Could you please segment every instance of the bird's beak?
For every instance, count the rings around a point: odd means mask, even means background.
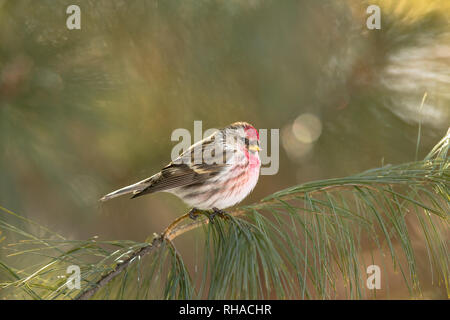
[[[255,151],[260,151],[261,149],[259,146],[255,145],[251,145],[250,147],[249,145],[249,150],[252,151],[257,152]]]

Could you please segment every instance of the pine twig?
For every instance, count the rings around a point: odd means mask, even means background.
[[[135,258],[142,257],[153,251],[153,249],[157,248],[163,243],[164,239],[162,236],[160,236],[153,239],[152,243],[140,248],[140,249],[135,252],[124,261],[119,264],[110,272],[105,275],[99,280],[98,280],[94,286],[90,288],[83,292],[74,299],[76,300],[87,300],[91,298],[97,291],[108,283],[125,269],[128,267],[128,266]]]

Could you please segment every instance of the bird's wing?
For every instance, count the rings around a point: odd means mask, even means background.
[[[179,187],[190,185],[196,183],[200,183],[220,173],[228,165],[223,157],[223,150],[222,143],[218,143],[220,138],[213,134],[213,135],[193,145],[181,155],[167,166],[162,169],[161,172],[142,182],[149,185],[146,188],[134,191],[134,195],[132,198],[138,197],[150,193],[168,190]],[[196,157],[200,154],[195,151],[200,150],[201,159]]]

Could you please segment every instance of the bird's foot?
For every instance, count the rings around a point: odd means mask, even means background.
[[[189,216],[192,220],[196,220],[198,216],[198,215],[200,212],[200,210],[194,207],[195,208],[192,208],[189,212]]]
[[[209,219],[211,223],[214,223],[214,220],[216,216],[218,216],[222,218],[226,218],[226,212],[223,210],[219,209],[215,207],[212,208],[213,212],[209,214]]]

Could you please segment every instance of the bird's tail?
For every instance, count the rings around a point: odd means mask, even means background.
[[[138,193],[151,185],[152,180],[153,176],[144,180],[140,181],[136,183],[122,188],[112,192],[104,196],[99,200],[102,201],[106,201],[111,199],[122,195],[131,193],[135,194]]]

